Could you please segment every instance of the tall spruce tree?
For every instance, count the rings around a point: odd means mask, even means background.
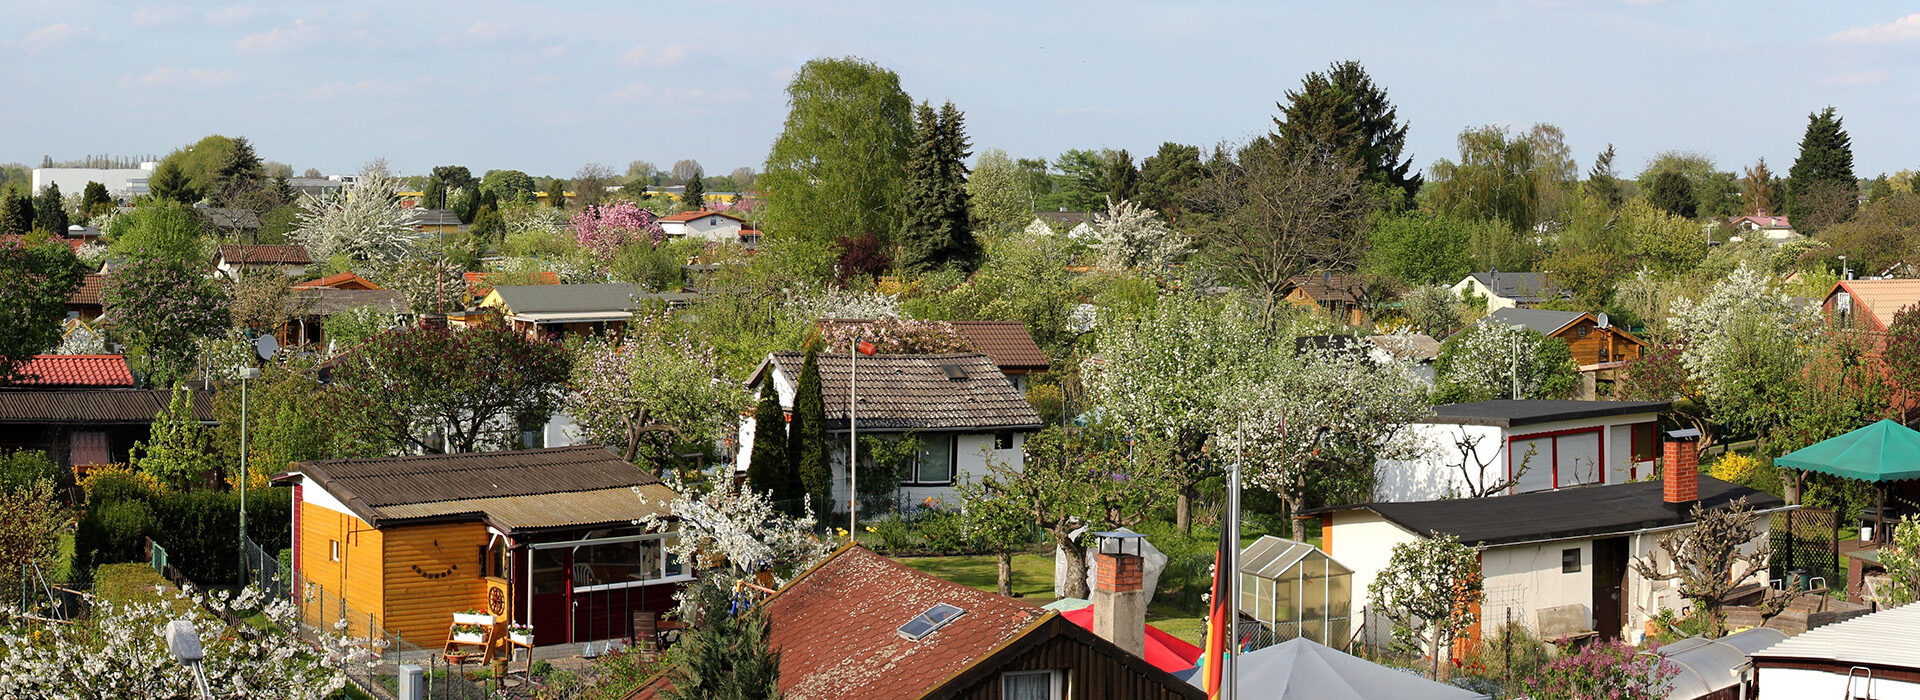
[[[916,110],[913,147],[909,157],[906,196],[906,221],[900,242],[902,267],[913,272],[942,268],[970,270],[977,265],[981,247],[972,232],[968,214],[969,196],[966,187],[968,170],[963,160],[970,155],[962,114],[950,101],[937,111],[924,101]]]
[[[1809,124],[1799,145],[1799,154],[1789,171],[1788,204],[1797,218],[1802,214],[1797,208],[1803,206],[1803,197],[1823,182],[1851,190],[1857,186],[1854,172],[1850,138],[1843,126],[1843,118],[1839,117],[1834,107],[1829,106],[1820,112],[1809,115]]]
[[[442,209],[447,208],[447,199],[448,189],[446,183],[438,179],[429,179],[423,189],[421,207],[429,209]]]
[[[230,148],[215,173],[212,197],[219,206],[236,206],[245,196],[260,190],[267,177],[263,162],[258,157],[249,140],[243,136],[232,139]]]
[[[17,185],[9,188],[4,196],[0,196],[0,234],[11,235],[24,235],[30,232],[34,224],[35,214],[32,198],[21,190]]]
[[[83,190],[80,213],[84,218],[99,215],[112,206],[112,201],[104,185],[98,182],[89,181]]]
[[[1766,215],[1774,215],[1783,211],[1779,202],[1779,195],[1774,184],[1776,180],[1762,157],[1755,165],[1745,169],[1741,183],[1742,188],[1743,212],[1747,214]]]
[[[824,515],[831,512],[831,490],[832,472],[828,455],[828,438],[823,387],[819,369],[818,348],[816,344],[808,349],[797,384],[792,420],[788,427],[788,459],[816,513]]]
[[[1412,159],[1401,160],[1408,126],[1398,121],[1396,109],[1357,60],[1333,63],[1325,73],[1315,72],[1304,77],[1301,89],[1287,92],[1287,102],[1277,105],[1282,113],[1274,119],[1277,137],[1285,147],[1326,147],[1362,170],[1362,178],[1370,183],[1400,189],[1409,204],[1422,186],[1422,177],[1417,170],[1410,173]]]
[[[1686,177],[1675,171],[1665,170],[1656,174],[1651,182],[1647,196],[1647,202],[1671,215],[1691,219],[1697,214],[1697,201],[1691,185]]]
[[[548,203],[551,207],[558,208],[564,208],[566,203],[565,200],[565,192],[567,183],[564,179],[554,178],[550,182],[546,191],[548,195]]]
[[[65,236],[69,223],[69,218],[57,183],[49,183],[35,198],[33,202],[34,213],[33,218],[35,228],[42,229],[54,236]]]
[[[1138,194],[1141,181],[1141,173],[1136,167],[1130,154],[1126,149],[1105,151],[1104,156],[1104,178],[1107,190],[1115,200],[1133,200]]]
[[[1187,186],[1203,177],[1200,149],[1196,146],[1165,142],[1159,147],[1158,152],[1142,161],[1140,171],[1141,180],[1137,199],[1142,204],[1161,213],[1170,221],[1176,221],[1184,209],[1184,195]]]
[[[1589,173],[1586,185],[1589,193],[1604,202],[1610,207],[1618,206],[1623,200],[1621,187],[1613,165],[1616,154],[1615,146],[1611,143],[1596,158],[1595,164]]]
[[[704,209],[704,200],[705,188],[702,172],[696,170],[692,177],[687,180],[683,194],[683,202],[692,210]]]
[[[800,495],[791,486],[789,477],[788,439],[785,415],[778,399],[778,392],[770,385],[763,388],[761,398],[756,407],[754,438],[747,475],[749,486],[756,491],[768,493],[778,506],[785,508]]]

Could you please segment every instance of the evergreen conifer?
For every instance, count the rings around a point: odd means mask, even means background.
[[[900,244],[902,253],[900,262],[905,269],[916,272],[940,268],[972,269],[979,262],[980,246],[971,229],[969,214],[969,197],[966,187],[967,169],[963,160],[971,154],[964,129],[964,116],[950,101],[937,111],[925,102],[916,109],[913,147],[909,155],[906,197],[906,221]]]
[[[778,392],[770,385],[763,388],[762,396],[756,408],[754,439],[747,475],[749,485],[753,490],[768,493],[776,505],[785,509],[800,496],[791,486],[788,476],[787,432],[785,414],[778,401]]]
[[[65,236],[70,221],[57,183],[49,183],[38,195],[33,202],[34,215],[33,219],[35,228],[42,229],[54,236]]]
[[[704,183],[700,172],[696,171],[694,176],[686,181],[682,201],[690,210],[698,210],[704,208]]]
[[[788,455],[793,473],[818,514],[824,515],[831,512],[831,487],[832,473],[828,455],[828,437],[826,425],[826,410],[818,357],[818,346],[809,346],[797,384],[792,420],[788,427]]]
[[[1802,197],[1820,183],[1829,182],[1852,190],[1856,185],[1850,139],[1843,126],[1843,119],[1837,115],[1835,108],[1829,106],[1820,112],[1809,115],[1809,124],[1800,143],[1799,154],[1789,171],[1788,207],[1796,207],[1803,203]],[[1801,212],[1796,210],[1791,213],[1798,219]]]

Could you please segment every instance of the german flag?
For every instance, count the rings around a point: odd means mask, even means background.
[[[1231,575],[1230,567],[1236,553],[1230,540],[1231,528],[1222,526],[1215,563],[1206,637],[1200,662],[1204,688],[1210,700],[1220,699],[1224,682],[1224,657],[1234,649],[1229,622],[1238,614],[1230,593]]]

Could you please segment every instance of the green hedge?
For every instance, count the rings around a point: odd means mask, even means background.
[[[168,551],[169,562],[191,581],[202,585],[241,584],[238,541],[239,501],[238,493],[206,491],[155,494],[128,484],[116,484],[107,489],[95,489],[87,517],[81,520],[76,538],[76,560],[83,572],[103,564],[144,560],[140,538],[151,537]],[[290,489],[275,488],[248,494],[248,533],[265,551],[276,552],[290,546]]]

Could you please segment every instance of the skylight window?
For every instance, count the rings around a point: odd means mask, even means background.
[[[919,641],[963,614],[964,610],[950,604],[940,603],[915,617],[899,627],[897,631],[902,637],[911,641]]]

